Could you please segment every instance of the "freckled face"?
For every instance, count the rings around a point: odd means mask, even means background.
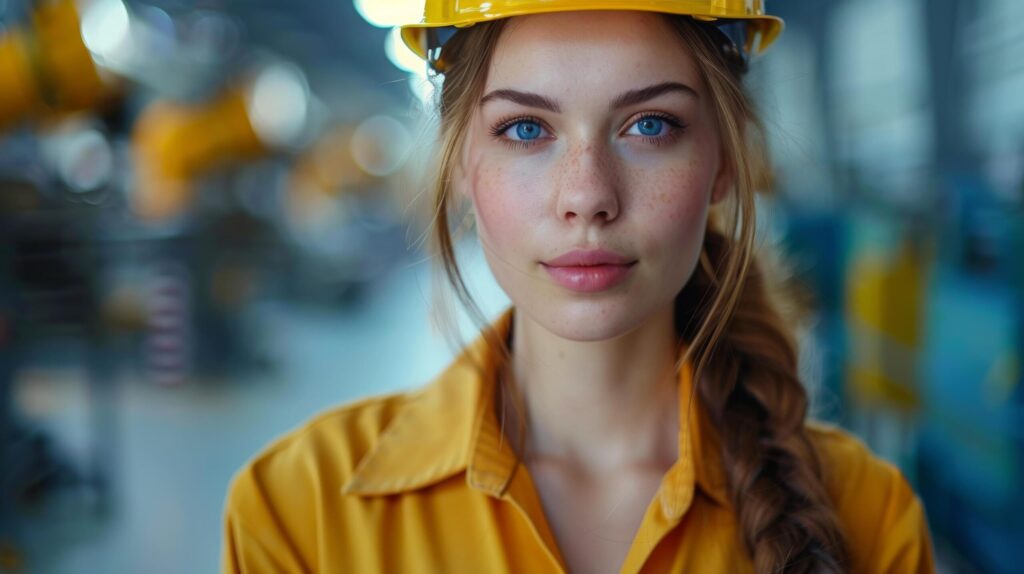
[[[731,182],[721,168],[720,146],[709,95],[690,52],[675,32],[655,13],[596,11],[534,15],[511,19],[493,54],[483,98],[473,117],[457,176],[458,186],[474,204],[480,240],[491,271],[517,308],[558,336],[577,341],[598,341],[625,334],[667,309],[693,273],[699,254],[710,204],[723,198]],[[635,261],[622,281],[609,288],[584,293],[564,286],[555,280],[544,263],[575,249],[606,249]]]

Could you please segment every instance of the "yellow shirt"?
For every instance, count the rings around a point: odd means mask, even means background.
[[[494,406],[495,360],[480,337],[431,384],[415,391],[369,398],[325,412],[274,442],[234,476],[226,503],[222,572],[273,573],[491,573],[510,572],[538,574],[566,571],[530,475],[501,435]],[[621,572],[751,573],[752,563],[739,546],[736,521],[728,495],[724,473],[700,408],[694,408],[687,424],[680,424],[680,457],[662,479],[628,551]],[[827,489],[836,505],[851,551],[851,573],[934,573],[931,543],[922,505],[898,469],[872,455],[859,440],[836,428],[810,423],[810,436],[824,457]],[[691,384],[689,369],[682,369],[678,397],[686,402]],[[506,336],[511,325],[512,307],[495,322],[498,332]],[[473,356],[484,358],[484,372],[473,369]]]

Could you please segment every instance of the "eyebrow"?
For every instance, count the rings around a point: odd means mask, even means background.
[[[626,92],[615,98],[612,103],[611,108],[616,109],[641,103],[648,101],[664,94],[677,92],[691,96],[696,99],[700,99],[698,93],[692,88],[684,84],[677,82],[662,82],[648,87]]]
[[[481,98],[480,103],[481,106],[491,101],[498,100],[507,100],[527,107],[531,107],[543,109],[556,113],[560,113],[560,107],[557,102],[546,97],[538,94],[509,89],[499,89],[491,92]]]
[[[665,82],[642,88],[625,92],[613,99],[610,108],[613,110],[642,103],[668,93],[681,93],[699,99],[698,93],[687,85],[677,82]],[[520,105],[547,110],[556,113],[562,113],[558,102],[539,94],[510,89],[499,89],[491,92],[482,97],[480,101],[481,107],[490,101],[501,100],[506,100]]]

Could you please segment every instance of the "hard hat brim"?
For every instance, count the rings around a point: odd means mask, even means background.
[[[403,41],[417,56],[428,61],[427,30],[441,28],[465,28],[480,22],[492,21],[517,16],[546,13],[577,11],[641,11],[690,16],[699,21],[712,22],[721,20],[744,21],[750,26],[750,36],[756,39],[751,47],[751,55],[761,55],[781,34],[784,28],[784,21],[776,16],[766,15],[746,15],[739,17],[679,10],[673,11],[662,6],[652,7],[638,6],[635,1],[603,2],[600,6],[583,8],[567,4],[555,4],[540,7],[532,6],[519,9],[508,9],[499,14],[489,14],[485,17],[454,19],[445,21],[425,22],[401,26],[401,36]]]

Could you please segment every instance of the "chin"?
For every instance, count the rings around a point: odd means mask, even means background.
[[[583,342],[593,342],[613,339],[629,333],[643,324],[653,310],[639,304],[633,298],[616,300],[595,300],[550,300],[537,305],[516,305],[517,311],[523,311],[533,320],[555,335],[568,340]]]

